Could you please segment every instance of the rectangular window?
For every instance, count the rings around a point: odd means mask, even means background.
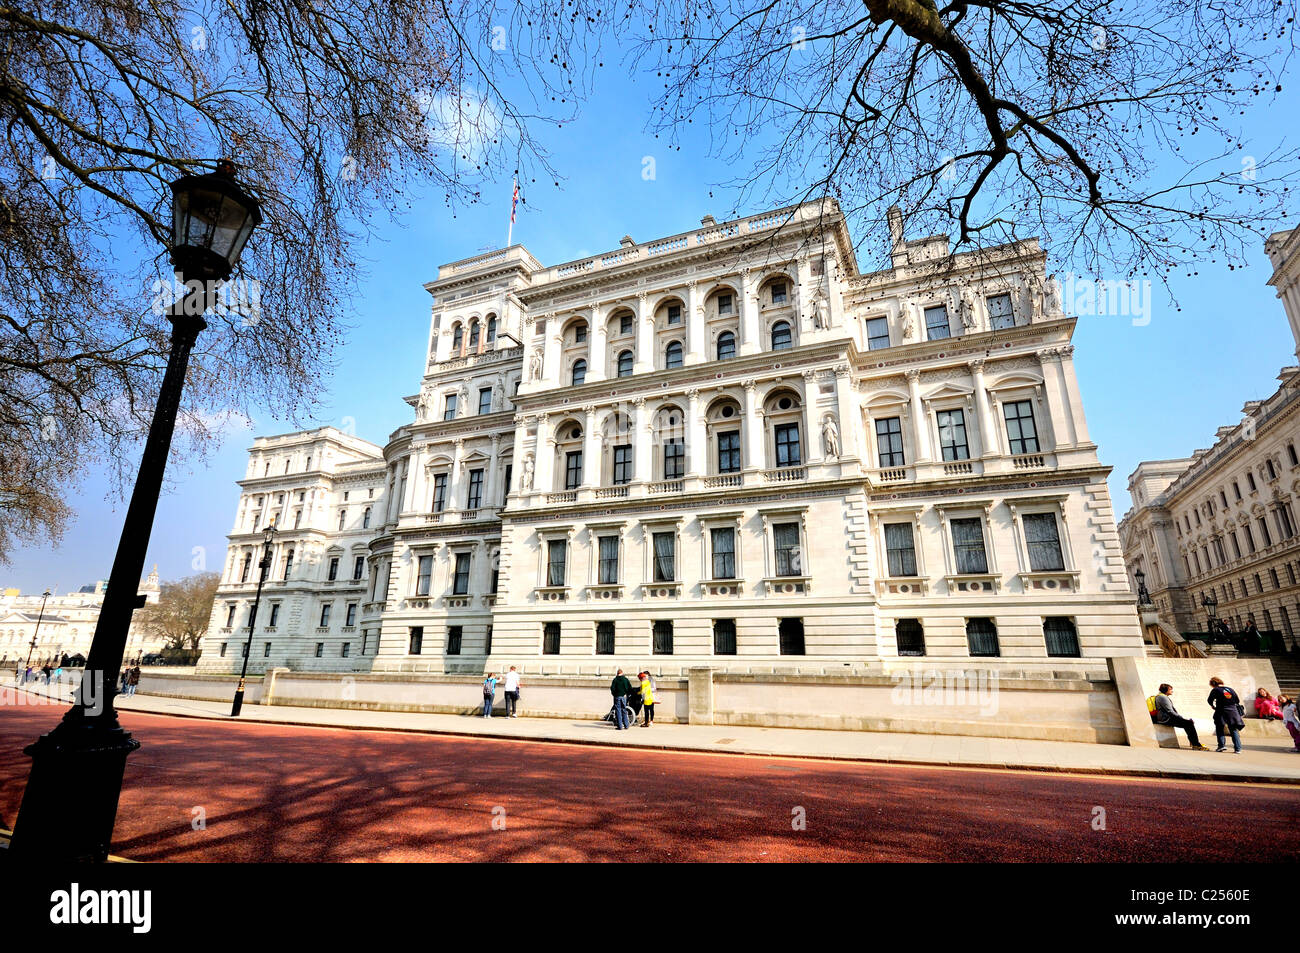
[[[444,473],[435,475],[434,479],[433,512],[440,513],[445,510],[446,502],[448,475]]]
[[[804,624],[802,618],[782,618],[779,622],[779,650],[781,655],[805,655],[805,650]]]
[[[713,621],[714,654],[721,655],[737,655],[737,648],[735,619],[718,619]]]
[[[315,658],[322,658],[324,653],[324,642],[319,642],[315,644]]]
[[[879,460],[880,468],[901,467],[905,464],[901,426],[901,419],[897,417],[877,419],[875,423]]]
[[[927,333],[927,340],[936,340],[950,338],[950,331],[948,313],[945,304],[924,309],[924,315]]]
[[[448,626],[446,645],[446,654],[451,655],[460,655],[462,644],[463,627],[459,625]]]
[[[337,579],[339,566],[339,557],[333,557],[329,560],[327,574],[327,579],[332,581]]]
[[[772,297],[772,303],[775,305],[785,303],[787,298],[787,285],[783,282],[778,282],[773,284],[771,293]]]
[[[740,431],[728,431],[719,433],[717,438],[718,450],[718,473],[723,474],[740,472],[741,468]]]
[[[456,553],[453,587],[453,595],[463,595],[468,593],[471,554],[467,553]]]
[[[326,627],[329,625],[332,606],[329,602],[322,605],[319,621],[319,627]]]
[[[615,653],[615,623],[611,621],[599,621],[596,628],[596,654],[611,655]]]
[[[682,479],[685,472],[685,446],[683,438],[674,438],[668,440],[664,445],[664,480]]]
[[[1011,454],[1039,453],[1039,446],[1031,401],[1024,400],[1004,403],[1004,411]]]
[[[237,608],[236,604],[227,604],[227,615],[225,627],[232,628],[234,624]]]
[[[1238,484],[1235,480],[1232,485],[1234,492],[1234,497],[1236,501],[1242,501],[1242,495]]]
[[[1048,657],[1077,657],[1081,655],[1075,625],[1071,619],[1064,617],[1049,617],[1044,620],[1044,635]]]
[[[228,643],[221,643],[219,653],[220,657],[225,657]]]
[[[565,586],[567,547],[567,540],[549,540],[547,544],[548,563],[547,568],[547,585],[552,587]]]
[[[957,573],[962,574],[986,574],[988,570],[981,522],[980,518],[961,518],[950,520]]]
[[[501,496],[501,506],[505,505],[508,495],[511,491],[512,471],[512,464],[507,464],[505,468],[504,479]]]
[[[581,451],[568,451],[566,455],[565,482],[565,488],[570,490],[578,488],[582,480],[583,455]]]
[[[720,294],[718,297],[718,314],[721,315],[731,314],[733,307],[733,298],[731,294]]]
[[[365,570],[365,556],[357,556],[354,560],[353,580],[362,580]]]
[[[432,555],[419,556],[416,595],[428,596],[430,592],[433,559]]]
[[[1257,548],[1254,540],[1253,533],[1249,525],[1243,522],[1242,527],[1246,540],[1249,553],[1254,554]]]
[[[672,532],[653,533],[652,539],[654,554],[654,582],[671,582],[676,581],[675,565],[675,547],[676,535]]]
[[[493,625],[487,625],[485,633],[485,642],[484,655],[490,655],[492,654]]]
[[[913,526],[909,523],[892,523],[884,526],[888,568],[890,577],[914,576],[918,574],[914,545]]]
[[[938,411],[937,417],[939,437],[944,461],[967,460],[969,456],[964,418],[964,412],[960,410]]]
[[[467,497],[467,509],[478,509],[482,504],[482,495],[484,476],[484,471],[482,468],[471,470],[469,476],[469,485]]]
[[[670,304],[667,308],[667,323],[671,325],[681,324],[681,305],[677,304]]]
[[[633,317],[629,315],[623,315],[620,319],[620,334],[631,334],[633,331]]]
[[[453,394],[447,394],[445,401],[445,407],[443,421],[455,420],[457,408],[457,395]]]
[[[1248,487],[1251,492],[1256,492],[1256,483],[1252,473],[1247,473],[1247,479]]]
[[[1288,539],[1295,535],[1294,528],[1290,516],[1285,506],[1279,506],[1277,510],[1277,514],[1283,538]]]
[[[619,536],[601,536],[599,540],[599,566],[598,583],[602,585],[613,585],[618,583],[619,545]]]
[[[421,654],[422,648],[423,626],[414,626],[409,628],[409,637],[408,654],[413,655],[417,655]]]
[[[996,626],[992,619],[986,618],[973,618],[967,620],[966,630],[968,642],[968,652],[973,657],[997,657],[1000,652]]]
[[[632,460],[632,445],[628,444],[614,446],[612,481],[614,485],[624,485],[631,481],[633,473]]]
[[[264,645],[264,650],[263,657],[267,658],[271,656],[272,643],[267,641]]]
[[[803,571],[800,548],[800,528],[798,523],[774,524],[773,530],[776,576],[802,576]]]
[[[1257,521],[1260,528],[1265,548],[1272,545],[1271,535],[1268,529],[1267,523],[1263,517],[1259,517]]]
[[[478,414],[482,415],[491,413],[492,407],[492,389],[490,388],[480,388],[478,394],[479,398],[478,409]]]
[[[734,579],[736,575],[735,558],[735,530],[729,527],[724,528],[713,528],[711,532],[712,554],[712,579]]]
[[[867,319],[866,326],[869,350],[874,350],[888,348],[890,343],[888,319],[883,317]]]
[[[800,433],[798,424],[783,424],[774,427],[774,437],[777,467],[788,467],[801,465]]]
[[[346,603],[345,620],[345,626],[355,626],[356,622],[357,607],[357,603],[353,602]]]
[[[544,655],[556,655],[560,654],[561,630],[559,622],[548,622],[544,624],[543,633],[543,644],[542,649]]]
[[[660,655],[673,655],[673,622],[669,620],[656,620],[653,624],[653,654]]]
[[[341,657],[349,657],[350,653],[350,642],[344,642],[341,646]]]
[[[895,629],[898,656],[920,657],[926,654],[923,628],[918,620],[911,618],[907,619],[898,619]]]
[[[273,628],[277,626],[280,607],[280,603],[272,603],[270,609],[270,615],[268,625]]]
[[[986,299],[989,318],[989,326],[991,330],[999,330],[1011,328],[1015,326],[1011,295],[1005,293],[991,296]]]
[[[1023,515],[1023,522],[1031,570],[1036,572],[1064,570],[1064,566],[1055,513],[1032,513]]]

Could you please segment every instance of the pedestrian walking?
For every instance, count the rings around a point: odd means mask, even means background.
[[[1286,701],[1282,708],[1283,716],[1283,722],[1291,736],[1295,746],[1294,750],[1300,753],[1300,714],[1297,710],[1297,700],[1283,695],[1278,697],[1279,702]]]
[[[495,698],[495,690],[498,679],[495,672],[488,674],[483,683],[483,717],[491,717]]]
[[[1167,683],[1162,683],[1159,687],[1159,693],[1155,696],[1156,718],[1157,723],[1185,729],[1190,747],[1194,750],[1209,750],[1200,743],[1196,729],[1192,719],[1180,715],[1173,703],[1172,699],[1173,687]]]
[[[133,666],[128,673],[127,688],[127,695],[133,697],[136,693],[140,679],[141,673],[139,666]]]
[[[24,683],[30,681],[32,677],[33,671],[32,667],[28,665],[25,670],[23,679]]]
[[[655,683],[648,670],[639,673],[644,719],[641,727],[650,727],[653,722],[655,699]]]
[[[1222,679],[1215,677],[1210,679],[1211,691],[1206,701],[1214,708],[1214,721],[1218,752],[1226,751],[1225,731],[1231,735],[1235,753],[1240,753],[1242,749],[1239,731],[1244,727],[1244,708],[1241,703],[1239,694],[1224,684]]]
[[[622,730],[630,727],[629,711],[627,705],[627,700],[632,691],[632,687],[628,678],[624,675],[623,670],[619,668],[611,684],[611,693],[613,697],[616,730]]]
[[[41,669],[44,679],[46,685],[50,684],[52,669],[50,665],[47,662]]]
[[[127,687],[130,675],[130,667],[128,666],[123,668],[120,678],[120,694],[127,695]]]
[[[516,668],[513,664],[505,675],[504,684],[504,692],[507,717],[517,717],[517,707],[520,695],[521,680]]]

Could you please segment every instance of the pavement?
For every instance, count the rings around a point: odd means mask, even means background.
[[[239,719],[230,719],[230,703],[137,694],[117,697],[117,710],[183,717],[284,725],[392,731],[630,748],[900,764],[1022,770],[1212,781],[1300,784],[1300,758],[1288,736],[1247,734],[1242,754],[1098,744],[919,734],[697,725],[664,723],[620,732],[603,722],[519,716],[514,718],[245,704]],[[54,687],[36,686],[28,692],[54,694]],[[58,697],[71,700],[71,688],[62,687]],[[1214,745],[1212,732],[1201,739]]]

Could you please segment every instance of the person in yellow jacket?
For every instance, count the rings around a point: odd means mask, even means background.
[[[642,727],[648,727],[652,724],[655,699],[654,693],[656,684],[648,671],[644,671],[639,674],[644,716]]]

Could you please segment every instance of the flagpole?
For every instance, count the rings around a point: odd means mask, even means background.
[[[512,182],[512,205],[511,209],[506,248],[510,247],[512,243],[513,226],[515,218],[515,199],[517,187],[517,175]]]

